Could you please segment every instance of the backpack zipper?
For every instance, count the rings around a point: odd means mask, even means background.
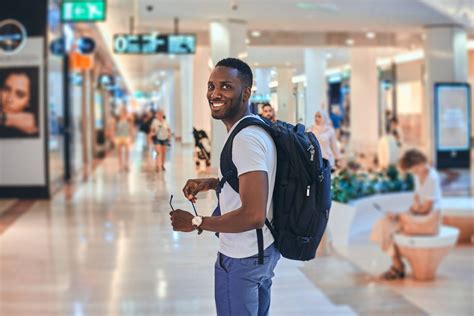
[[[315,150],[313,145],[311,144],[307,150],[308,151],[310,152],[310,161],[314,161]]]

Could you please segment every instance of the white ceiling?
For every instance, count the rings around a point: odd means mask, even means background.
[[[455,24],[462,20],[465,25],[469,25],[469,4],[474,0],[340,0],[322,1],[308,0],[304,1],[286,0],[108,0],[107,21],[99,26],[107,45],[111,46],[111,38],[114,33],[143,32],[151,31],[162,32],[173,32],[173,18],[179,18],[179,31],[184,32],[198,32],[198,45],[208,43],[207,35],[209,23],[216,20],[237,19],[247,22],[249,32],[253,30],[262,31],[262,37],[277,38],[282,34],[308,34],[307,38],[322,35],[335,37],[339,34],[352,34],[363,37],[364,32],[370,31],[382,33],[388,38],[394,38],[393,47],[420,45],[421,34],[424,26],[432,24]],[[155,90],[156,86],[150,78],[156,76],[156,72],[165,69],[178,69],[179,59],[163,55],[141,56],[120,55],[114,57],[117,65],[131,90]],[[258,45],[259,41],[265,44],[265,38],[251,39],[248,62],[264,66],[290,66],[301,69],[304,45],[298,45],[275,43]],[[329,65],[348,62],[348,50],[343,47],[338,49],[333,47],[328,49],[334,57],[329,61]],[[442,1],[444,6],[432,5],[431,1]],[[449,3],[455,3],[454,7],[463,9],[449,10]],[[232,4],[236,4],[237,10],[232,10]],[[468,12],[466,15],[458,12]]]

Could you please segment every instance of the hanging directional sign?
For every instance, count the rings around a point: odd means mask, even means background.
[[[79,52],[82,54],[90,54],[94,52],[96,46],[95,42],[92,38],[88,37],[81,37],[76,43],[78,52]]]
[[[106,0],[63,0],[61,4],[61,17],[63,22],[86,22],[105,21],[106,17]]]
[[[113,42],[114,44],[114,52],[118,54],[194,54],[196,47],[196,36],[193,34],[167,34],[149,33],[147,34],[115,34]]]
[[[65,43],[64,38],[57,38],[50,43],[50,50],[53,55],[55,55],[59,56],[64,54],[65,52]]]

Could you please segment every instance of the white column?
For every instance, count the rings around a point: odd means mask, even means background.
[[[256,90],[255,94],[260,96],[264,100],[270,100],[270,89],[269,85],[271,81],[271,68],[257,68],[254,73],[255,73]]]
[[[306,78],[306,106],[304,122],[307,127],[311,126],[313,124],[315,112],[321,108],[321,104],[327,100],[326,91],[327,90],[326,85],[325,73],[326,67],[326,55],[324,51],[318,49],[308,48],[304,50],[304,66]]]
[[[350,106],[350,147],[353,152],[375,153],[377,148],[378,136],[378,80],[376,62],[376,53],[374,49],[362,48],[356,48],[351,50]]]
[[[305,113],[306,105],[305,107],[306,102],[305,97],[305,86],[303,82],[299,82],[297,85],[297,123],[304,124],[305,124]]]
[[[278,108],[277,119],[293,124],[297,123],[296,122],[296,105],[295,98],[293,94],[293,82],[292,84],[293,68],[278,68],[277,72],[278,88],[277,86],[278,104]]]
[[[182,118],[181,93],[181,88],[180,71],[173,71],[174,89],[174,94],[175,100],[174,105],[173,118],[175,130],[174,129],[175,139],[180,141],[182,138],[182,123],[181,116]]]
[[[202,129],[209,133],[211,132],[211,113],[207,98],[207,84],[211,71],[209,67],[210,53],[210,46],[198,46],[194,58],[194,70],[193,101],[194,115],[193,124],[198,130]]]
[[[181,90],[180,88],[181,96],[181,130],[182,144],[193,144],[193,136],[192,132],[193,122],[193,55],[184,55],[180,57],[180,74]]]
[[[246,23],[225,21],[223,22],[210,22],[210,40],[212,64],[215,65],[220,60],[228,57],[245,58],[247,53],[246,38]],[[212,151],[211,155],[212,157],[211,162],[213,167],[217,168],[219,163],[221,150],[224,144],[227,133],[224,125],[221,121],[212,119],[211,124],[212,131],[211,133]]]
[[[434,84],[437,82],[467,82],[468,78],[467,45],[467,39],[466,32],[462,29],[458,27],[448,26],[437,26],[433,27],[427,27],[425,33],[426,37],[425,44],[425,101],[422,113],[423,118],[422,139],[428,141],[424,148],[433,162],[435,155],[433,118],[434,98]]]

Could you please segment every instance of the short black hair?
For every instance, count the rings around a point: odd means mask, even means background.
[[[243,61],[239,59],[235,58],[226,58],[221,60],[214,66],[216,67],[221,66],[231,68],[238,70],[238,76],[244,86],[248,87],[252,87],[253,83],[253,76],[252,71],[249,65]]]
[[[268,107],[272,108],[272,105],[269,103],[265,103],[262,105],[262,109],[266,107]]]

